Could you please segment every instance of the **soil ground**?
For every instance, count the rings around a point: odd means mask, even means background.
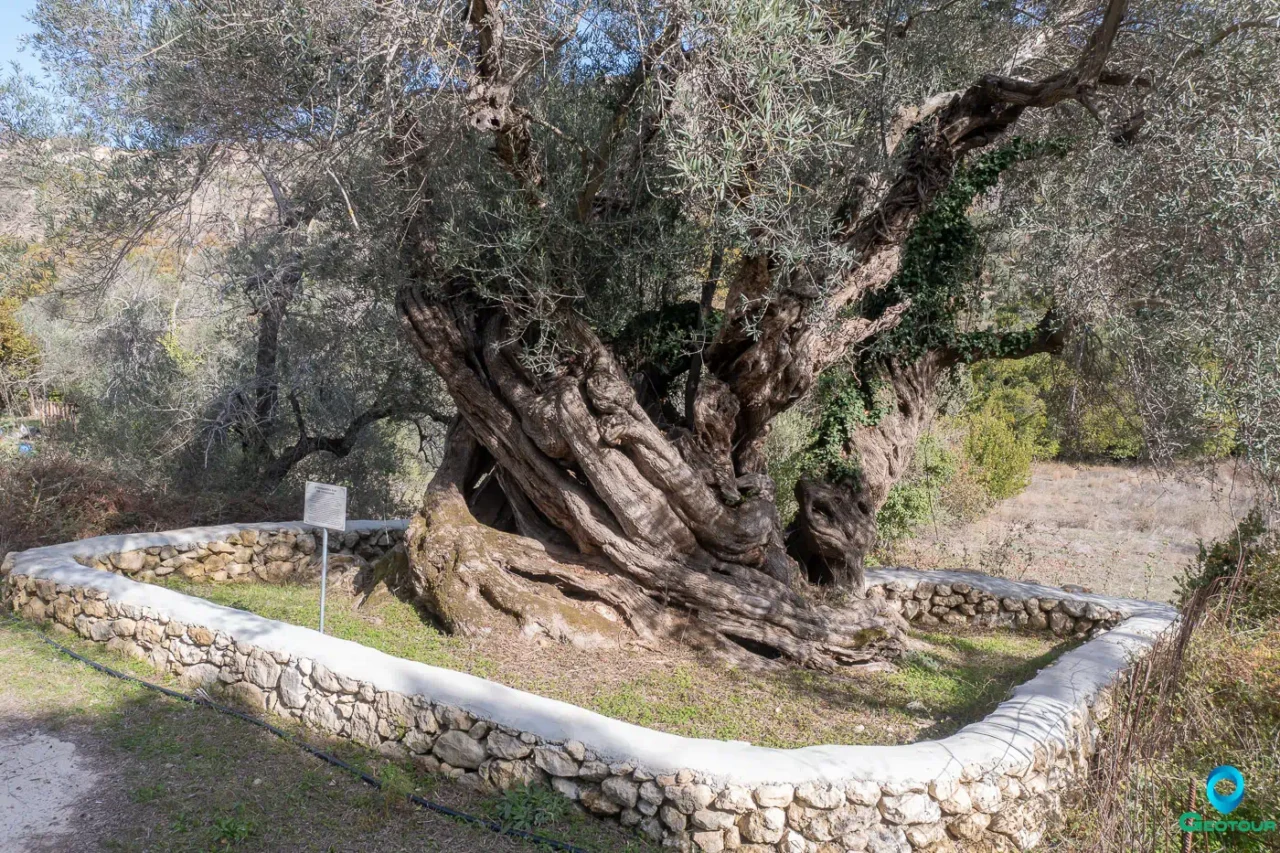
[[[686,736],[745,741],[770,747],[789,748],[821,744],[893,744],[944,736],[988,713],[1014,686],[1028,679],[1068,647],[1051,637],[1005,630],[913,632],[913,649],[897,667],[828,675],[792,668],[771,672],[746,672],[673,646],[583,649],[548,641],[540,643],[496,631],[488,637],[467,639],[445,635],[380,585],[369,595],[355,595],[346,582],[330,582],[325,623],[330,633],[405,658],[469,673],[530,692],[586,707],[617,719]],[[169,577],[167,587],[292,624],[312,626],[318,623],[319,591],[317,583],[212,585],[192,583]]]
[[[334,743],[320,745],[383,780],[393,792],[382,793],[259,728],[200,706],[184,703],[99,673],[42,643],[35,628],[0,620],[0,853],[73,853],[153,851],[422,851],[436,853],[531,853],[542,848],[409,806],[400,794],[409,790],[468,813],[488,817],[496,813],[500,798],[481,796],[350,745]],[[567,808],[536,832],[603,853],[643,853],[652,849],[622,829],[587,817]],[[168,684],[142,665],[61,635],[54,639],[115,668]]]
[[[1252,505],[1253,494],[1246,477],[1237,472],[1234,463],[1224,463],[1213,469],[1184,469],[1163,474],[1148,466],[1109,466],[1042,463],[1034,467],[1030,484],[1024,492],[995,506],[987,515],[971,523],[926,525],[917,536],[880,557],[885,564],[929,568],[959,568],[1054,585],[1078,584],[1096,592],[1168,602],[1175,593],[1177,577],[1196,555],[1199,540],[1210,541],[1231,531]]]

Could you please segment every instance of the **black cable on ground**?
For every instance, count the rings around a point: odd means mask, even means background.
[[[365,783],[377,789],[384,787],[379,779],[297,738],[291,734],[255,716],[215,702],[202,696],[186,694],[127,674],[85,657],[53,640],[41,632],[36,632],[40,639],[55,649],[112,677],[141,685],[173,698],[193,704],[205,706],[223,714],[235,717],[268,730],[280,738],[329,763],[359,777]],[[515,828],[504,827],[501,823],[462,812],[413,794],[408,794],[406,798],[419,807],[488,829],[493,832],[527,841],[567,853],[592,853],[584,848]],[[6,624],[28,627],[25,623],[13,617],[1,617]]]

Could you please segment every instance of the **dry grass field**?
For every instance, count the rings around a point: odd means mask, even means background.
[[[1146,466],[1091,466],[1044,462],[1034,468],[1031,484],[1022,494],[1002,502],[978,521],[965,524],[927,526],[921,534],[881,557],[885,564],[932,568],[961,568],[1057,585],[1078,584],[1097,592],[1167,601],[1175,591],[1177,576],[1196,554],[1199,540],[1211,540],[1230,531],[1251,506],[1253,491],[1232,462],[1209,469],[1187,469],[1161,474]]]

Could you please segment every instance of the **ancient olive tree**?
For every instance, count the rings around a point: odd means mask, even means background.
[[[308,158],[310,175],[360,176],[362,191],[326,219],[392,284],[407,337],[457,407],[444,459],[408,535],[405,584],[452,630],[473,634],[503,623],[576,643],[680,636],[750,662],[777,658],[825,670],[901,651],[903,621],[876,599],[856,599],[876,506],[914,440],[936,373],[962,360],[1052,348],[1066,324],[1053,305],[1039,305],[1023,325],[1005,328],[959,322],[952,298],[923,285],[932,245],[1015,158],[1047,153],[1062,130],[1120,138],[1130,133],[1132,92],[1151,84],[1127,58],[1150,28],[1176,24],[1158,3],[1130,22],[1127,1],[1040,4],[1033,13],[1005,3],[829,3],[812,0],[466,3],[256,0],[128,4],[140,48],[118,68],[135,83],[136,100],[103,102],[99,109],[131,111],[133,132],[158,130],[173,150],[266,144]],[[762,450],[772,422],[833,368],[890,383],[893,412],[831,455],[856,462],[858,478],[802,481],[794,531],[782,531]],[[44,0],[47,26],[120,10],[112,0]],[[856,596],[817,597],[803,590],[797,560],[814,576],[850,585]],[[1011,131],[1019,124],[1038,142],[1014,142]]]
[[[694,614],[697,629],[762,654],[824,667],[864,659],[897,626],[872,600],[836,608],[806,605],[788,585],[792,576],[761,451],[771,420],[805,394],[818,374],[897,326],[911,303],[879,298],[896,274],[912,228],[953,178],[966,153],[998,141],[1025,110],[1092,94],[1105,81],[1128,83],[1105,64],[1123,20],[1124,4],[1111,4],[1089,28],[1085,46],[1071,64],[1036,80],[986,75],[963,90],[933,100],[890,132],[891,160],[878,185],[856,171],[860,128],[851,109],[866,86],[866,30],[819,7],[728,5],[697,10],[650,9],[628,72],[600,83],[612,102],[592,135],[548,115],[555,143],[533,134],[542,116],[510,69],[503,12],[473,4],[473,68],[466,76],[468,118],[494,136],[494,163],[508,174],[511,221],[524,232],[569,227],[576,233],[520,253],[484,276],[519,281],[537,276],[531,302],[519,291],[475,299],[475,272],[457,268],[436,241],[434,227],[408,231],[407,261],[416,278],[401,290],[401,304],[416,346],[449,386],[459,410],[454,469],[441,470],[409,540],[415,575],[429,597],[453,603],[459,627],[474,630],[492,606],[552,634],[591,629],[564,624],[565,593],[603,603],[639,633],[656,631],[655,600]],[[671,353],[662,322],[680,324],[670,316],[638,315],[609,341],[581,301],[590,301],[595,282],[607,293],[618,266],[597,270],[595,237],[677,204],[667,216],[694,230],[705,277],[696,316],[707,337]],[[875,509],[818,493],[821,485],[804,481],[793,540],[801,557],[846,565],[845,553],[866,546],[847,531]],[[511,515],[510,545],[483,532],[475,517],[495,506]],[[579,147],[582,167],[550,165],[550,150]],[[713,318],[715,279],[723,279],[723,309]],[[510,547],[528,538],[545,544],[533,555]],[[651,345],[636,347],[634,323],[644,323]],[[549,305],[547,279],[562,281]],[[565,544],[592,562],[567,559]]]

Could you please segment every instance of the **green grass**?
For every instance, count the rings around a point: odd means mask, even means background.
[[[444,636],[411,606],[380,589],[362,606],[351,595],[332,589],[325,614],[329,632],[402,658],[470,673],[526,691],[576,704],[620,720],[685,736],[747,741],[779,749],[827,743],[898,743],[943,736],[987,714],[1015,685],[1025,681],[1069,647],[1051,637],[1004,630],[914,634],[927,648],[911,653],[897,672],[839,676],[796,670],[762,674],[724,667],[678,651],[663,655],[639,650],[586,652],[555,644],[530,648],[524,640],[498,636],[479,641]],[[164,583],[170,588],[281,621],[310,626],[318,624],[320,591],[314,584],[196,584],[170,576]]]
[[[491,677],[497,670],[496,663],[470,650],[466,643],[443,634],[420,616],[413,607],[394,599],[382,600],[372,609],[361,612],[350,607],[350,598],[331,590],[326,609],[326,630],[329,634],[379,649],[388,654],[428,664],[467,672],[482,677]],[[194,583],[172,575],[160,581],[164,586],[177,591],[295,625],[317,627],[319,623],[319,587],[312,584],[258,584],[218,585]]]
[[[501,811],[503,798],[479,796],[442,777],[426,774],[410,763],[392,761],[346,741],[314,742],[385,782],[382,792],[248,723],[108,677],[48,647],[33,627],[0,621],[0,724],[42,729],[83,745],[110,780],[73,808],[76,814],[87,812],[74,837],[78,849],[132,851],[367,851],[446,853],[522,853],[540,848],[407,805],[404,795],[411,791],[471,814],[491,816]],[[603,853],[644,853],[653,849],[621,827],[590,818],[576,809],[538,824],[538,833]],[[107,652],[99,646],[60,634],[54,638],[89,658],[173,688],[174,682],[143,663]],[[296,737],[314,738],[295,729]]]
[[[961,716],[972,716],[999,703],[1010,687],[1028,680],[1058,657],[1068,647],[1054,644],[1042,636],[1004,631],[956,634],[924,632],[917,635],[935,646],[935,651],[909,653],[904,667],[888,679],[899,697],[917,700],[929,708],[940,708]]]

